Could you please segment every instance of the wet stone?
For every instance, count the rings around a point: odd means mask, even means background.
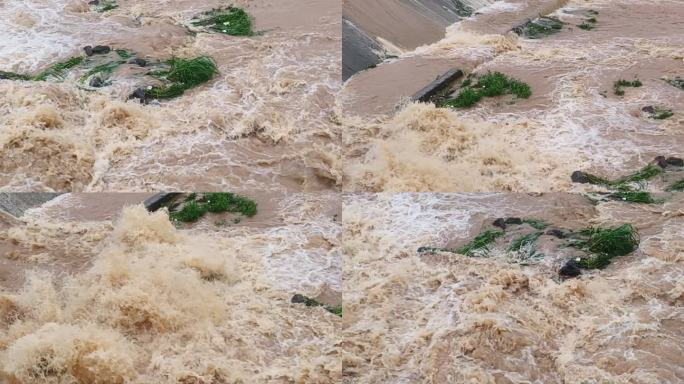
[[[654,159],[654,163],[659,166],[659,167],[664,169],[665,168],[669,165],[667,159],[663,156],[658,156]]]
[[[573,259],[574,260],[568,260],[559,271],[559,275],[565,277],[576,277],[580,275],[581,275],[581,269],[578,262]]]
[[[135,64],[141,67],[145,67],[147,65],[147,61],[144,59],[138,58],[134,58],[128,61],[129,64]]]
[[[684,159],[675,157],[668,157],[666,160],[667,164],[674,166],[680,166],[678,167],[684,166]]]
[[[513,217],[509,217],[511,218],[506,218],[505,223],[508,224],[519,225],[523,223],[523,222],[521,218]]]
[[[291,302],[294,303],[307,303],[307,298],[304,296],[300,294],[296,294],[291,298]]]
[[[655,112],[655,107],[651,106],[647,106],[642,108],[642,111],[650,114],[654,114]]]
[[[589,179],[585,173],[581,171],[576,171],[572,173],[571,178],[572,182],[576,183],[580,183],[584,184],[589,183]]]
[[[492,224],[493,226],[498,227],[505,230],[506,228],[506,226],[505,219],[501,218],[497,218]]]
[[[550,229],[544,234],[556,237],[560,239],[564,239],[566,236],[566,235],[562,230],[558,229]]]
[[[98,45],[92,48],[92,53],[95,54],[106,54],[110,52],[111,50],[112,49],[108,46]]]
[[[138,88],[130,95],[129,95],[128,99],[139,99],[141,103],[146,104],[148,103],[146,92],[144,88]]]
[[[86,46],[83,49],[88,57],[93,55],[93,50],[92,46],[88,46],[90,45]]]
[[[91,5],[99,5],[100,1],[98,0],[92,0],[91,2],[90,0],[88,4]]]
[[[102,87],[105,85],[103,80],[101,78],[97,77],[94,77],[90,80],[89,84],[91,87],[98,88]]]

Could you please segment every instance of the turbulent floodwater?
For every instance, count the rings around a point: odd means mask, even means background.
[[[260,199],[261,213],[236,225],[216,226],[217,216],[208,217],[195,224],[173,227],[165,210],[150,214],[140,205],[126,206],[142,199],[140,195],[91,195],[66,194],[28,212],[17,222],[2,221],[0,231],[0,266],[0,383],[332,383],[341,381],[341,363],[338,342],[341,319],[321,308],[290,304],[293,293],[302,293],[331,305],[341,305],[340,208],[331,194],[300,194]]]
[[[80,85],[77,77],[69,76],[63,81],[44,82],[0,80],[0,188],[9,191],[48,190],[113,191],[257,189],[275,191],[310,191],[335,189],[340,181],[339,142],[334,96],[340,86],[340,2],[335,0],[233,1],[253,16],[255,37],[235,37],[212,33],[190,33],[186,25],[199,13],[226,4],[222,1],[153,0],[145,1],[118,0],[116,9],[101,14],[92,10],[85,0],[6,0],[0,2],[0,28],[4,31],[0,49],[0,70],[34,74],[55,62],[83,54],[82,47],[101,44],[130,51],[150,61],[165,60],[173,56],[188,58],[207,54],[217,63],[219,74],[210,82],[175,99],[146,105],[126,99],[135,88],[136,74],[117,72],[118,78],[112,85],[96,90]]]
[[[402,53],[398,58],[356,75],[346,82],[340,96],[344,111],[345,191],[582,191],[570,182],[570,174],[577,169],[590,170],[609,178],[635,171],[658,155],[679,156],[684,145],[684,92],[664,81],[684,74],[684,31],[682,2],[669,0],[649,1],[594,0],[583,1],[521,0],[497,2],[480,10],[473,16],[448,27],[445,39]],[[500,98],[483,100],[474,108],[462,110],[440,109],[430,104],[412,103],[406,100],[439,75],[454,67],[478,74],[499,71],[529,83],[533,96],[525,101]],[[509,30],[540,14],[550,14],[566,23],[559,33],[539,39],[520,38]],[[644,84],[641,88],[629,88],[624,96],[616,96],[612,90],[614,80],[636,78]],[[648,105],[673,110],[674,116],[664,120],[651,119],[641,109]],[[586,21],[589,10],[598,12],[594,29],[586,31],[576,27]]]
[[[382,194],[347,194],[344,205],[344,271],[343,370],[346,383],[634,383],[679,383],[684,381],[684,311],[684,241],[684,194],[667,196],[664,205],[636,205],[619,202],[602,202],[595,204],[584,196],[565,194],[526,195],[520,194]],[[637,227],[641,241],[637,251],[617,259],[604,270],[586,272],[578,279],[560,280],[557,271],[570,250],[541,243],[542,259],[530,263],[517,263],[509,254],[492,249],[490,257],[468,257],[452,253],[420,254],[415,251],[422,246],[451,247],[463,245],[499,217],[535,218],[566,229],[580,229],[588,225],[609,226],[631,223]]]

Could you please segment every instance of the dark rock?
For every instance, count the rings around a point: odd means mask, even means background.
[[[291,298],[291,302],[294,303],[305,303],[307,302],[307,298],[304,296],[300,294],[296,294]]]
[[[566,235],[562,230],[558,229],[550,229],[544,234],[556,237],[560,239],[564,239],[566,236]]]
[[[98,88],[102,87],[105,85],[103,80],[99,77],[94,77],[90,80],[89,84],[91,87]]]
[[[88,57],[93,55],[93,50],[92,46],[88,46],[90,45],[86,46],[83,49]]]
[[[141,67],[146,67],[147,63],[148,62],[144,59],[138,58],[134,58],[128,61],[129,64],[135,64]]]
[[[148,100],[147,98],[146,91],[144,88],[137,88],[128,98],[129,100],[135,98],[139,99],[141,103],[146,104],[147,104]]]
[[[493,226],[498,227],[505,230],[506,228],[506,226],[505,219],[501,218],[497,218],[492,224]]]
[[[90,0],[88,4],[91,5],[99,5],[100,1],[99,3],[99,0],[92,0],[91,2]]]
[[[667,164],[675,166],[680,166],[678,167],[684,166],[684,159],[675,157],[670,157],[666,159]]]
[[[657,156],[654,160],[653,162],[660,167],[664,169],[665,168],[669,165],[665,157],[663,156]]]
[[[111,50],[112,49],[108,46],[98,45],[92,48],[92,53],[95,54],[106,54],[110,52]]]
[[[580,183],[584,184],[589,183],[589,179],[586,173],[585,173],[581,171],[576,171],[572,173],[571,178],[572,182],[576,183]]]
[[[508,224],[519,225],[523,223],[522,219],[521,218],[511,217],[510,218],[506,218],[505,223]]]
[[[654,114],[655,112],[655,108],[652,106],[646,106],[642,108],[642,111],[650,114]]]
[[[580,266],[576,260],[572,259],[568,260],[565,264],[559,271],[560,276],[567,277],[576,277],[582,274]]]

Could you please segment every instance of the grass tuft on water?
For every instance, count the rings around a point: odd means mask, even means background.
[[[578,233],[585,238],[573,240],[569,245],[582,250],[592,255],[579,260],[579,266],[589,269],[599,269],[604,268],[610,264],[612,258],[629,254],[637,249],[639,242],[638,234],[635,228],[630,224],[626,224],[612,228],[587,228]]]
[[[684,79],[678,76],[679,77],[677,77],[673,79],[665,79],[666,82],[671,85],[675,87],[681,89],[679,90],[684,90]]]
[[[225,212],[238,213],[248,217],[256,216],[257,210],[257,203],[249,198],[228,192],[216,192],[214,193],[206,193],[200,199],[196,199],[198,195],[190,195],[186,200],[184,205],[181,210],[169,213],[170,220],[178,222],[194,222],[198,220],[208,212],[215,213],[221,213]]]
[[[33,78],[30,76],[17,73],[4,71],[0,71],[0,79],[15,80],[30,80]]]
[[[230,6],[226,8],[213,9],[202,14],[202,18],[198,21],[191,23],[195,26],[199,26],[206,27],[212,31],[233,36],[250,36],[254,35],[252,28],[252,19],[246,11],[240,8]]]
[[[112,10],[118,7],[116,0],[102,0],[96,5],[95,10],[98,12],[105,12],[111,10]]]
[[[508,248],[508,252],[520,252],[532,247],[532,246],[539,238],[543,233],[538,231],[516,238],[511,244]]]
[[[446,100],[440,103],[439,107],[466,108],[472,106],[478,102],[484,97],[494,97],[509,94],[525,99],[531,96],[531,91],[529,85],[518,80],[511,78],[500,72],[490,72],[477,78],[475,83],[471,80],[463,84],[462,88],[456,98]]]
[[[297,304],[304,304],[308,307],[322,307],[329,312],[338,316],[342,318],[342,306],[334,306],[326,305],[317,301],[317,300],[313,299],[301,294],[296,294],[292,297],[291,302]]]
[[[650,193],[641,191],[618,191],[607,196],[610,198],[616,200],[625,201],[635,203],[651,204],[658,203],[658,201],[652,197]]]
[[[217,72],[217,66],[211,58],[205,56],[201,56],[196,58],[190,59],[172,58],[165,63],[170,66],[168,70],[150,72],[149,75],[156,77],[170,84],[159,86],[146,90],[146,96],[151,98],[162,99],[177,97],[181,95],[187,90],[207,82],[211,80]]]
[[[668,109],[657,107],[655,107],[653,112],[650,117],[657,120],[661,120],[666,119],[673,116],[674,114],[672,110],[673,109]]]
[[[664,171],[656,165],[650,164],[636,172],[615,180],[610,180],[588,173],[583,173],[584,176],[589,184],[600,185],[619,190],[626,191],[630,190],[630,184],[637,183],[641,183],[654,177],[661,174]]]
[[[500,231],[490,230],[486,230],[478,235],[470,242],[454,250],[457,253],[472,257],[476,255],[477,252],[481,252],[484,253],[488,252],[490,244],[496,241],[497,238],[501,237],[504,233]]]
[[[562,28],[564,24],[561,20],[553,17],[546,17],[542,16],[532,20],[531,20],[513,29],[515,33],[526,38],[537,39],[559,32]]]
[[[82,82],[86,80],[92,76],[96,74],[102,74],[108,76],[117,68],[121,65],[125,63],[125,61],[112,61],[94,67],[81,77],[80,80]]]
[[[527,219],[523,220],[523,222],[529,225],[538,230],[542,230],[549,226],[548,225],[548,224],[540,220],[534,219]]]
[[[614,91],[615,95],[621,96],[625,94],[625,92],[623,88],[628,87],[640,87],[644,84],[639,80],[637,79],[633,81],[623,80],[625,79],[621,79],[619,80],[614,82]]]
[[[682,179],[680,180],[675,182],[666,188],[666,191],[669,192],[679,192],[684,191],[684,179]]]
[[[63,78],[63,75],[66,70],[70,69],[79,65],[83,62],[85,58],[81,56],[76,57],[72,57],[64,61],[54,64],[42,72],[32,78],[32,80],[43,81],[50,77],[54,77],[59,79]]]

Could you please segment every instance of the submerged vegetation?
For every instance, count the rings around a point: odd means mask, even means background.
[[[672,112],[672,109],[659,107],[646,107],[643,111],[648,113],[650,118],[653,119],[660,120],[664,120],[674,116],[674,112]]]
[[[519,252],[531,247],[539,238],[544,232],[537,231],[526,235],[521,236],[515,239],[508,248],[508,252]]]
[[[675,182],[666,188],[666,191],[671,192],[679,192],[684,191],[684,179],[682,179],[680,180]]]
[[[639,243],[638,233],[632,225],[625,224],[620,226],[612,228],[588,228],[579,232],[581,239],[575,239],[568,244],[571,246],[582,250],[592,255],[580,259],[578,263],[580,267],[588,269],[599,269],[604,268],[608,265],[614,257],[626,255],[636,250]]]
[[[597,20],[596,16],[600,13],[594,10],[590,10],[586,13],[590,16],[586,18],[582,24],[577,25],[578,28],[588,31],[594,29],[596,26]]]
[[[291,302],[297,304],[304,304],[308,307],[322,307],[329,312],[338,316],[342,318],[342,306],[332,306],[321,303],[314,299],[308,297],[301,294],[296,294],[292,297]]]
[[[615,200],[625,201],[629,202],[649,204],[658,203],[659,201],[653,198],[649,192],[639,191],[619,191],[608,195],[608,197]]]
[[[215,193],[205,193],[202,197],[198,199],[196,194],[189,195],[181,209],[177,211],[173,211],[168,214],[172,222],[193,222],[198,220],[208,212],[215,213],[221,213],[225,212],[236,213],[249,217],[254,216],[257,212],[257,203],[250,199],[236,194],[225,192],[219,192]]]
[[[79,65],[83,62],[85,58],[81,56],[76,57],[72,57],[64,61],[56,63],[52,65],[42,72],[35,76],[30,79],[32,80],[39,81],[43,81],[50,77],[53,77],[58,79],[62,79],[66,70],[73,68]]]
[[[666,82],[671,85],[675,87],[681,89],[679,90],[684,90],[684,79],[678,76],[676,78],[672,79],[665,79]]]
[[[636,79],[634,81],[630,81],[622,79],[621,79],[614,82],[614,91],[615,95],[622,96],[626,93],[625,92],[623,88],[628,87],[641,87],[643,84],[640,80]]]
[[[520,36],[532,39],[536,39],[556,33],[560,31],[564,24],[562,21],[554,17],[547,17],[541,16],[537,18],[529,21],[513,29],[514,32]]]
[[[499,72],[491,72],[476,78],[474,84],[471,78],[467,79],[463,84],[459,94],[454,98],[445,100],[440,103],[439,107],[466,108],[472,106],[485,97],[494,97],[509,94],[525,99],[530,97],[532,92],[527,84],[515,79],[511,78]]]
[[[115,0],[95,0],[90,2],[90,3],[95,11],[100,13],[112,10],[118,7],[117,1]]]
[[[187,90],[202,84],[211,80],[217,72],[217,67],[211,58],[205,56],[201,56],[193,59],[172,58],[165,63],[170,67],[165,70],[153,71],[148,74],[168,83],[163,85],[150,88],[145,91],[145,95],[150,98],[163,99],[176,97],[181,95]]]
[[[240,8],[230,6],[226,8],[213,9],[202,14],[197,21],[192,22],[192,25],[206,28],[212,31],[233,36],[250,36],[254,35],[252,28],[252,22],[251,18],[246,11]]]
[[[602,185],[614,189],[624,191],[628,191],[632,189],[630,185],[636,183],[642,183],[662,173],[663,172],[662,168],[652,164],[650,164],[636,172],[615,180],[609,180],[586,172],[576,171],[572,176],[573,182],[598,185]]]
[[[90,78],[90,87],[102,87],[111,83],[107,79],[118,67],[127,63],[139,67],[144,67],[148,65],[147,59],[135,58],[128,62],[125,60],[134,56],[132,52],[122,49],[116,49],[112,55],[108,46],[97,46],[98,52],[89,46],[88,56],[95,54],[103,56],[103,60],[82,56],[76,56],[56,63],[36,75],[29,75],[10,72],[0,71],[0,79],[32,81],[45,81],[49,79],[63,80],[68,70],[78,67],[81,74],[78,80],[83,83]],[[161,63],[153,64],[160,69],[150,71],[146,75],[156,78],[161,84],[140,89],[133,95],[142,99],[166,99],[179,96],[189,89],[210,81],[217,72],[217,67],[213,60],[205,55],[191,59],[173,58]]]

